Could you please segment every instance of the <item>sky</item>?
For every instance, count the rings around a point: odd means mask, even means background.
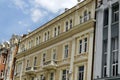
[[[9,40],[13,34],[21,35],[23,34],[27,34],[29,32],[34,30],[42,25],[46,23],[57,16],[63,13],[65,8],[70,8],[76,5],[77,4],[77,0],[0,0],[0,43],[4,42],[5,41],[9,41]]]

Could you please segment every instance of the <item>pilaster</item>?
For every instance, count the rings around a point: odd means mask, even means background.
[[[92,70],[92,66],[93,68],[92,64],[93,52],[93,33],[95,32],[91,31],[89,34],[89,38],[88,41],[89,39],[88,44],[89,42],[88,46],[89,44],[88,49],[88,60],[87,73],[87,80],[91,80]]]
[[[72,39],[73,37],[72,42],[72,47],[71,51],[72,49],[71,55],[70,68],[69,72],[70,78],[69,76],[70,79],[68,80],[74,80],[73,77],[73,70],[74,60],[75,48],[75,38],[73,36]]]

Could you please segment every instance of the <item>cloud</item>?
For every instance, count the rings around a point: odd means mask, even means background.
[[[39,21],[42,16],[43,18],[43,16],[42,12],[38,9],[32,9],[31,12],[31,17],[33,22],[38,22]]]
[[[17,8],[23,10],[21,11],[26,11],[24,10],[30,6],[23,0],[11,0],[12,2],[16,7]]]
[[[49,0],[51,1],[47,0],[26,0],[28,1],[24,0],[10,0],[13,2],[14,6],[15,6],[19,9],[23,11],[23,13],[24,13],[30,16],[31,20],[35,23],[36,23],[41,20],[41,18],[49,17],[48,18],[51,16],[49,15],[46,16],[47,13],[59,14],[62,13],[65,8],[70,8],[74,6],[75,4],[76,6],[77,0]]]
[[[58,12],[60,9],[69,8],[70,8],[75,5],[76,5],[77,1],[78,0],[51,0],[49,3],[49,0],[35,0],[35,5],[43,8],[54,13]]]

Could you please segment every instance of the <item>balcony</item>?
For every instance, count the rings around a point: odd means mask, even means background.
[[[43,63],[43,69],[51,70],[55,70],[57,66],[57,61],[53,60],[49,60],[51,61],[47,61]]]
[[[35,74],[36,70],[37,72],[37,67],[27,67],[25,73],[28,74]]]

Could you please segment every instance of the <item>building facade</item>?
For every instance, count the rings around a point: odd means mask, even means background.
[[[94,79],[97,80],[120,80],[120,23],[119,25],[120,21],[120,15],[119,17],[120,13],[119,14],[120,10],[120,0],[102,0],[99,5],[97,9],[96,8],[97,13],[96,11],[97,16],[96,23],[96,43],[95,48],[94,65]]]
[[[79,3],[71,9],[67,9],[64,13],[55,18],[44,25],[28,34],[23,36],[21,40],[20,39],[18,54],[17,52],[16,58],[15,71],[14,80],[91,80],[92,76],[92,65],[93,45],[94,30],[95,20],[95,0],[83,0],[85,1]]]
[[[5,72],[5,68],[6,64],[7,56],[9,52],[9,42],[5,42],[1,44],[0,45],[0,80],[4,80]]]
[[[18,42],[20,38],[20,36],[16,35],[12,35],[11,40],[10,38],[9,52],[7,55],[7,58],[5,68],[5,73],[4,80],[13,80],[14,75],[14,71],[15,61],[15,59],[16,61],[15,56],[18,51]]]

